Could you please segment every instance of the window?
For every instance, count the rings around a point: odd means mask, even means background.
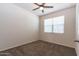
[[[61,16],[57,17],[44,20],[44,32],[49,32],[60,33],[64,33],[64,16]]]
[[[48,19],[44,21],[44,31],[47,32],[52,32],[52,19]]]

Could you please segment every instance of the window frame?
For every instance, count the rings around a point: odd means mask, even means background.
[[[60,34],[64,34],[65,30],[63,28],[63,33],[58,32],[54,32],[53,30],[53,26],[54,26],[52,23],[52,32],[45,32],[45,23],[43,27],[43,32],[45,33],[49,33]],[[65,29],[65,17],[66,16],[62,15],[64,18],[64,22],[63,26]],[[45,20],[56,18],[57,17],[53,17],[51,18],[44,19],[44,23],[43,21],[44,24]],[[56,16],[58,17],[62,17],[60,16]],[[53,24],[53,21],[52,22]]]

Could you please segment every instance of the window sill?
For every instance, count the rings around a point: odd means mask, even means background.
[[[61,33],[49,32],[45,32],[43,33],[50,34],[63,34],[65,33]]]

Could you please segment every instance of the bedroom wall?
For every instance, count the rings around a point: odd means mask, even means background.
[[[75,25],[76,29],[76,40],[79,41],[79,3],[77,3],[76,6],[76,27]],[[78,57],[79,55],[79,42],[75,42],[75,47],[77,55]]]
[[[39,22],[38,17],[35,15],[29,12],[28,11],[21,8],[13,4],[4,3],[6,4],[1,3],[0,6],[0,51],[4,50],[18,46],[25,44],[30,42],[35,41],[39,39],[38,35],[39,31],[39,26],[38,28]]]
[[[66,46],[71,47],[73,47],[74,49],[75,45],[74,43],[75,37],[75,19],[76,21],[75,16],[75,11],[76,13],[75,8],[76,7],[72,7],[70,8],[69,8],[55,12],[42,16],[40,16],[40,39],[46,41],[53,43],[54,43]],[[51,18],[55,17],[60,16],[63,15],[65,16],[65,21],[64,30],[64,34],[56,33],[45,33],[44,30],[44,20],[48,18],[49,18],[53,17]]]

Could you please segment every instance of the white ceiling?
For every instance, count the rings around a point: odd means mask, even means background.
[[[39,7],[32,3],[17,3],[14,5],[16,5],[25,9],[36,15],[40,16],[43,15],[53,12],[63,9],[71,7],[75,5],[74,3],[47,3],[44,5],[49,6],[54,6],[54,8],[49,8],[51,9],[47,8],[43,10],[46,12],[42,13],[41,10],[37,9],[39,10],[33,11],[31,10],[35,8],[37,7]]]

